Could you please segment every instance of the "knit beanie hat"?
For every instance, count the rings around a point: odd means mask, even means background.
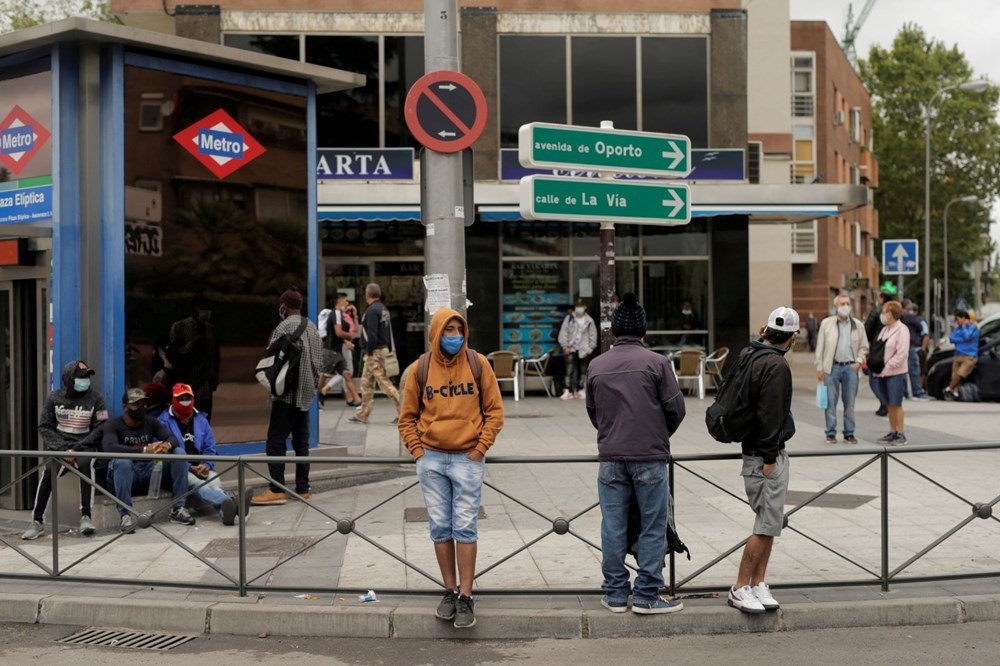
[[[622,297],[621,302],[612,314],[612,333],[617,337],[625,335],[643,337],[646,333],[646,315],[644,309],[637,301],[637,296],[632,292],[627,292]]]
[[[285,306],[290,309],[295,310],[301,310],[303,302],[303,299],[301,294],[296,287],[291,287],[291,288],[282,293],[279,300],[280,304]]]

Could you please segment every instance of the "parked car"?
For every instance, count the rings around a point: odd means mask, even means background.
[[[980,346],[982,347],[986,338],[1000,339],[1000,313],[992,316],[988,317],[977,323],[980,329]],[[946,337],[941,340],[928,358],[928,368],[932,367],[939,362],[946,359],[950,359],[954,354],[954,346]]]
[[[1000,335],[992,338],[981,338],[979,356],[977,366],[966,381],[977,383],[982,401],[1000,401]],[[943,390],[950,382],[952,367],[952,358],[947,358],[936,363],[929,368],[926,380],[926,389],[929,395],[938,399],[943,399]]]

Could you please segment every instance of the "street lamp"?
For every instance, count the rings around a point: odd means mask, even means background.
[[[967,195],[953,199],[947,203],[944,209],[943,220],[943,241],[944,285],[944,316],[947,323],[950,305],[948,283],[949,278],[948,269],[948,243],[947,230],[948,210],[951,205],[957,203],[979,203],[979,198],[974,195]]]
[[[930,312],[930,293],[931,289],[930,266],[930,151],[931,125],[931,112],[938,97],[948,91],[955,89],[967,92],[982,93],[988,88],[989,82],[982,80],[967,81],[942,88],[935,93],[925,107],[925,223],[924,246],[924,286],[923,309],[925,313]]]

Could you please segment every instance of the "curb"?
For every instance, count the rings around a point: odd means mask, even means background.
[[[775,613],[748,615],[723,606],[698,606],[661,618],[589,609],[480,609],[477,626],[460,631],[434,617],[432,609],[401,606],[347,606],[305,607],[224,602],[179,602],[155,600],[15,594],[0,594],[0,622],[94,626],[134,630],[173,631],[197,634],[263,635],[296,637],[431,638],[485,640],[526,640],[544,638],[637,638],[688,635],[751,633],[839,628],[938,625],[1000,620],[1000,595],[918,598],[914,599],[790,604]]]

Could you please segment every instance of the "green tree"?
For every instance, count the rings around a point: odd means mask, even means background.
[[[925,107],[939,89],[977,78],[960,49],[928,38],[920,27],[909,23],[900,30],[889,49],[875,45],[860,66],[861,76],[873,99],[874,154],[879,163],[879,186],[874,195],[879,213],[881,239],[908,238],[924,239],[925,163]],[[972,194],[980,198],[980,205],[956,204],[949,209],[948,232],[949,281],[952,296],[964,295],[971,301],[971,281],[962,267],[968,260],[989,256],[993,248],[989,236],[989,215],[982,210],[1000,195],[1000,128],[995,117],[1000,90],[991,85],[982,95],[954,90],[938,95],[932,111],[931,140],[931,279],[943,276],[943,210],[949,200]],[[923,298],[923,259],[921,255],[921,278],[907,288],[907,296]]]
[[[104,21],[118,22],[110,10],[108,0],[0,0],[0,33],[22,29],[49,22],[56,21],[73,16],[80,16]]]

